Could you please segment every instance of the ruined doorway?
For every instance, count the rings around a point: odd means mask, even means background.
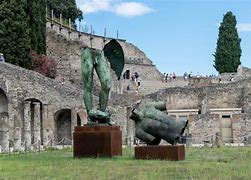
[[[4,152],[5,150],[6,152],[9,145],[9,125],[8,108],[8,99],[5,93],[1,88],[0,91],[0,150]]]
[[[4,113],[2,112],[8,113],[8,99],[5,93],[1,88],[0,90],[0,113]]]
[[[130,79],[130,70],[126,70],[124,74],[123,75],[123,79]]]
[[[62,109],[58,111],[57,111],[54,116],[56,127],[56,141],[61,143],[59,144],[63,144],[62,143],[61,141],[64,139],[64,144],[71,144],[72,137],[71,132],[71,110],[69,109]]]
[[[221,118],[221,129],[222,137],[222,141],[226,143],[231,143],[233,142],[232,129],[232,123],[231,116],[229,115],[222,115]]]

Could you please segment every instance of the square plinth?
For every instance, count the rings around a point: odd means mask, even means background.
[[[135,147],[135,158],[138,159],[159,159],[166,160],[177,161],[184,160],[185,158],[185,149],[184,145],[169,145],[153,146],[149,145],[151,146],[139,146]]]
[[[80,126],[75,127],[73,135],[73,153],[74,157],[100,157],[105,156],[109,157],[122,155],[122,133],[119,126],[90,126],[84,125],[86,126]]]

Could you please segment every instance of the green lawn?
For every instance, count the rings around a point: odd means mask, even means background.
[[[123,150],[123,157],[105,158],[90,158],[74,159],[73,154],[71,149],[58,150],[41,152],[42,153],[33,153],[10,155],[0,155],[0,179],[55,179],[112,179],[116,180],[121,179],[173,179],[225,179],[241,180],[244,179],[251,179],[251,147],[224,147],[220,148],[186,148],[186,160],[177,162],[156,160],[134,160],[133,149],[127,148]]]

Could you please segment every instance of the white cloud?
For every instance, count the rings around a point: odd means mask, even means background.
[[[237,28],[239,32],[247,32],[251,31],[251,23],[239,23],[241,24],[237,24]]]
[[[116,14],[127,17],[132,17],[141,15],[149,13],[153,11],[153,9],[152,9],[146,5],[142,3],[134,2],[127,2],[119,4],[116,7]]]
[[[120,0],[84,0],[83,2],[80,0],[77,1],[80,6],[80,7],[84,14],[91,13],[99,12],[102,11],[111,12],[121,16],[127,17],[131,17],[143,15],[154,11],[153,9],[149,7],[145,4],[137,2],[124,2]]]
[[[84,13],[92,13],[100,11],[111,11],[112,9],[112,4],[113,0],[85,0],[82,4],[81,2],[79,3],[83,5],[81,5],[81,9],[82,9]]]

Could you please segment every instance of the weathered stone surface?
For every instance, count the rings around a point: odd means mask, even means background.
[[[60,32],[60,25],[56,23],[51,27],[51,22],[47,22],[47,55],[54,59],[58,62],[58,68],[59,78],[63,78],[67,81],[73,82],[81,88],[82,83],[81,79],[80,50],[83,47],[91,47],[97,49],[102,50],[107,43],[112,39],[106,38],[104,42],[104,37],[94,35],[92,38],[92,43],[90,40],[90,34],[82,33],[80,37],[78,36],[78,32],[72,32],[69,37],[68,33],[68,29],[63,27],[63,28]],[[125,66],[122,75],[126,70],[130,70],[130,76],[132,76],[134,72],[139,72],[142,79],[147,80],[161,80],[162,76],[150,59],[139,49],[136,46],[121,39],[116,40],[121,46],[124,52],[125,58]]]

